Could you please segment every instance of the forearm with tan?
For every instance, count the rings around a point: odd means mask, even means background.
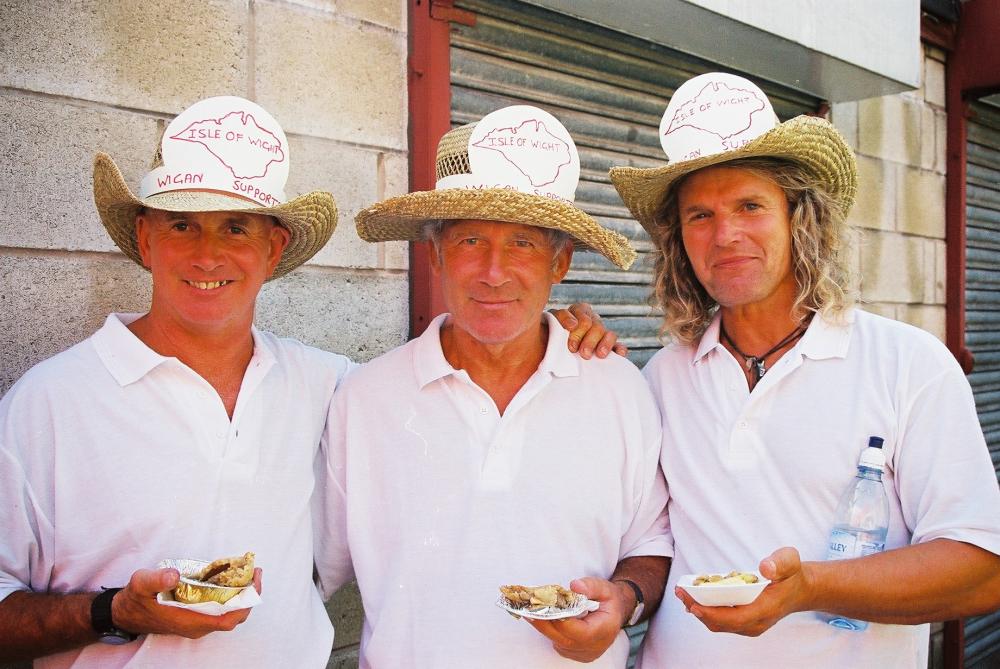
[[[11,594],[0,603],[0,638],[11,641],[0,645],[0,661],[31,659],[84,646],[98,641],[99,636],[91,625],[91,604],[98,593],[45,594],[24,591]],[[174,569],[140,569],[132,575],[127,585],[112,598],[111,619],[116,628],[135,634],[170,634],[195,639],[216,631],[230,631],[248,618],[250,609],[232,611],[217,616],[161,605],[156,600],[157,593],[176,588],[180,574]],[[258,567],[254,571],[254,586],[260,593],[262,573]]]
[[[659,556],[637,556],[624,559],[617,566],[609,580],[617,585],[623,598],[627,617],[634,609],[636,602],[635,595],[630,586],[621,581],[628,580],[636,583],[642,591],[644,599],[644,610],[639,622],[649,618],[655,613],[661,603],[670,566],[670,558]]]
[[[0,604],[0,636],[4,641],[0,646],[0,663],[27,660],[83,646],[97,641],[98,635],[90,625],[90,605],[97,593],[85,593],[62,595],[20,591],[9,594]]]
[[[1000,556],[973,545],[953,540],[939,539],[853,560],[802,563],[804,586],[801,590],[805,598],[795,609],[825,611],[879,623],[914,624],[947,620],[983,614],[1000,608]]]

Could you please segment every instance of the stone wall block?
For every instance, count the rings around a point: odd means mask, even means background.
[[[100,327],[110,312],[142,312],[147,310],[151,296],[151,284],[148,273],[120,254],[44,254],[39,256],[19,255],[0,255],[0,352],[0,395],[4,392],[33,365],[85,339]]]
[[[895,224],[896,196],[896,172],[898,167],[895,163],[863,156],[857,156],[859,183],[856,198],[848,219],[851,224],[861,228],[892,230]]]
[[[866,234],[862,252],[862,275],[861,290],[862,298],[868,302],[919,303],[924,302],[925,280],[925,239],[893,233],[872,231]]]
[[[919,168],[926,170],[933,170],[935,165],[936,150],[935,123],[935,113],[933,108],[928,105],[921,106],[921,126],[920,157]]]
[[[899,173],[899,185],[896,191],[898,215],[895,228],[899,231],[922,236],[943,239],[945,235],[945,199],[946,177],[938,173],[902,166]]]
[[[258,326],[326,350],[344,354],[357,361],[367,361],[405,342],[409,327],[408,302],[409,286],[405,275],[363,271],[336,270],[307,266],[265,285],[259,297],[256,321]]]
[[[78,105],[11,91],[0,91],[0,124],[9,132],[0,143],[0,177],[4,185],[0,192],[0,246],[32,248],[111,251],[117,249],[101,224],[93,202],[93,161],[95,153],[102,150],[112,156],[133,192],[137,190],[140,178],[149,166],[160,129],[156,118],[88,105]]]
[[[934,119],[935,155],[933,170],[940,174],[946,174],[947,170],[947,114],[944,112],[936,112]]]
[[[340,20],[336,17],[290,5],[260,1],[255,5],[256,45],[256,92],[259,103],[280,119],[285,131],[367,145],[404,149],[406,145],[406,34]]]
[[[946,304],[947,298],[947,246],[944,240],[935,240],[933,244],[935,251],[935,277],[933,299],[933,303],[942,305]]]
[[[936,292],[936,256],[935,240],[929,239],[923,239],[924,253],[923,265],[924,269],[924,277],[923,302],[928,303],[933,303]]]
[[[0,0],[0,12],[5,30],[0,45],[0,85],[175,115],[197,100],[213,95],[230,94],[245,95],[247,86],[247,32],[248,16],[246,0],[210,0],[203,2],[160,0],[153,2],[107,2],[99,0],[81,0],[77,2],[46,2],[43,10],[34,1]]]
[[[831,120],[835,127],[843,136],[851,148],[856,151],[858,150],[858,104],[855,100],[850,102],[833,103],[831,113]]]
[[[382,182],[380,188],[379,200],[405,194],[409,191],[408,158],[405,154],[389,153],[382,153]],[[383,267],[387,269],[409,269],[409,243],[400,241],[383,242]]]
[[[939,60],[925,55],[924,61],[923,76],[921,88],[924,100],[928,103],[936,106],[943,109],[946,103],[945,72],[945,64]]]
[[[946,338],[946,310],[944,306],[926,305],[901,305],[897,313],[897,319],[906,322],[929,332],[943,342]]]
[[[397,30],[404,30],[406,22],[406,4],[404,0],[338,0],[337,7],[339,12],[367,21],[382,25]]]
[[[376,24],[396,30],[404,30],[406,9],[404,0],[286,0],[288,3],[320,11],[346,16]]]
[[[357,236],[354,218],[358,211],[376,200],[377,186],[377,152],[345,145],[334,141],[302,136],[290,136],[291,169],[287,192],[289,197],[314,190],[324,190],[332,193],[338,207],[338,224],[332,240],[309,262],[329,266],[374,268],[378,266],[378,246],[363,241]]]
[[[897,307],[900,306],[895,304],[882,302],[864,302],[861,306],[865,311],[891,319],[897,319]]]
[[[919,165],[921,156],[920,140],[921,105],[915,100],[904,95],[866,99],[859,102],[858,139],[858,151],[865,155],[911,165]]]

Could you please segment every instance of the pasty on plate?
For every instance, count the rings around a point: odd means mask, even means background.
[[[501,593],[510,603],[511,608],[535,611],[550,607],[563,609],[572,607],[580,598],[579,594],[558,585],[547,585],[534,587],[517,585],[509,585],[499,587]]]
[[[716,574],[700,575],[693,580],[692,585],[698,586],[701,585],[715,586],[724,585],[741,585],[757,583],[759,579],[755,574],[746,572],[732,571],[725,576]]]
[[[222,586],[233,587],[244,587],[250,584],[253,578],[255,556],[253,552],[247,552],[241,557],[224,558],[213,561],[198,573],[189,576],[195,580]]]

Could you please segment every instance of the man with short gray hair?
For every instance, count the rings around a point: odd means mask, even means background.
[[[575,660],[609,668],[625,667],[630,643],[622,627],[643,620],[657,607],[667,572],[665,489],[658,469],[659,431],[657,411],[637,369],[625,359],[583,360],[566,352],[566,335],[544,308],[552,286],[566,276],[575,246],[599,252],[618,267],[628,267],[636,255],[625,239],[571,204],[580,170],[575,144],[555,117],[533,107],[510,107],[444,135],[439,145],[437,189],[388,199],[362,211],[357,218],[359,233],[365,240],[414,239],[429,231],[435,247],[430,260],[440,280],[448,313],[435,318],[422,336],[373,361],[350,377],[331,409],[327,435],[326,534],[321,533],[316,566],[327,593],[356,575],[365,610],[359,662],[365,669],[404,666],[416,669],[575,666]],[[534,626],[512,620],[495,602]]]

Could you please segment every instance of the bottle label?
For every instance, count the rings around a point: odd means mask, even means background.
[[[861,557],[884,551],[884,542],[858,542],[857,547],[857,557]]]
[[[866,556],[884,551],[884,542],[866,541],[864,537],[859,537],[856,533],[836,528],[831,532],[826,560],[846,559]]]
[[[831,560],[852,558],[856,556],[856,552],[857,537],[852,533],[838,529],[834,529],[831,533],[829,540],[827,559]]]

